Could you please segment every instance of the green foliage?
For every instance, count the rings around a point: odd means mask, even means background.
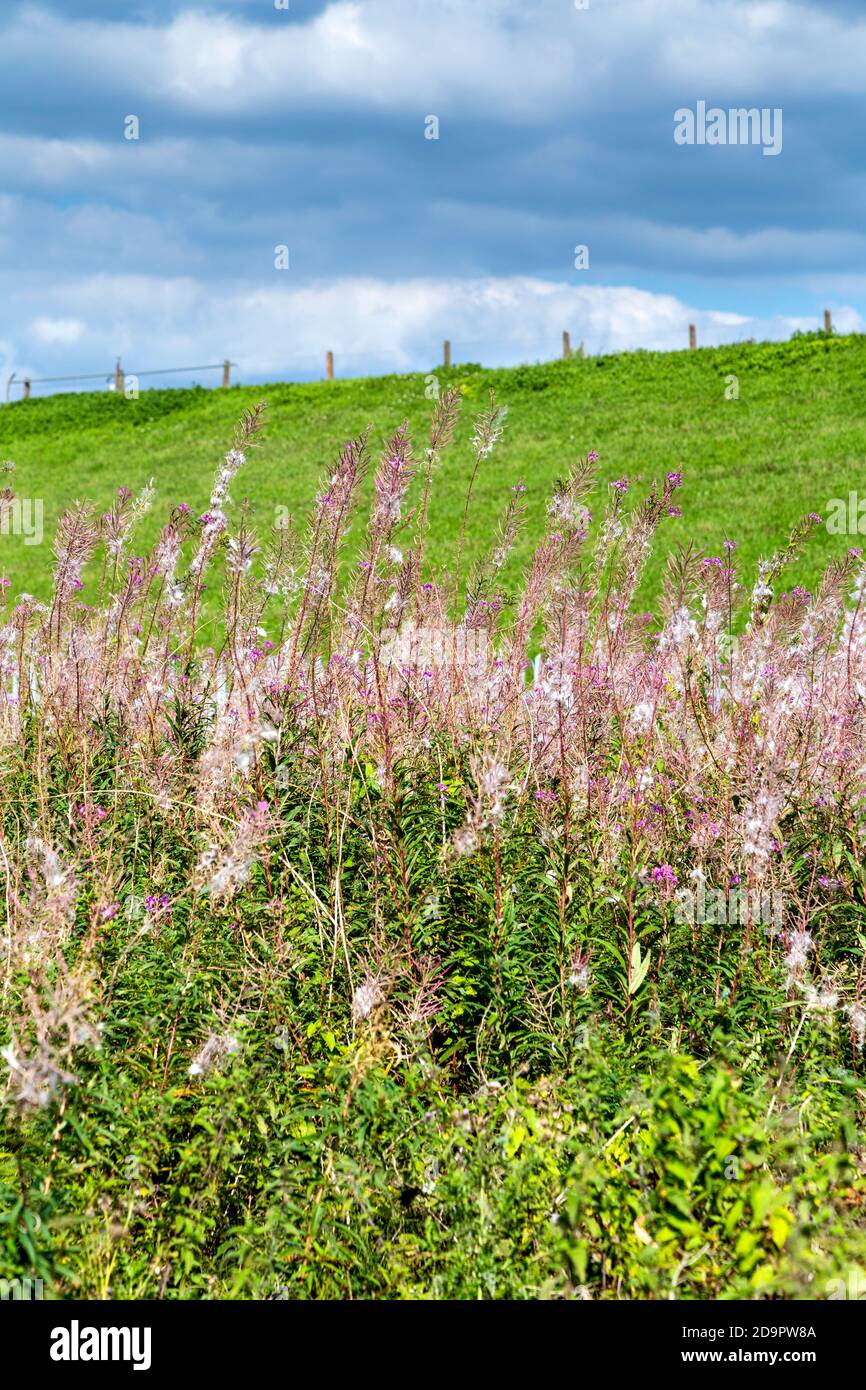
[[[391,819],[391,838],[405,867],[404,894],[393,894],[391,921],[375,921],[374,871],[360,820],[346,831],[342,897],[357,988],[366,945],[376,936],[385,986],[382,999],[364,1019],[353,1015],[351,986],[323,952],[315,905],[273,861],[267,882],[260,867],[240,902],[208,908],[189,899],[190,836],[176,821],[145,821],[132,797],[115,851],[128,867],[128,890],[169,892],[174,907],[147,931],[124,911],[104,927],[100,958],[107,981],[100,1048],[80,1050],[60,1107],[6,1113],[0,1146],[2,1276],[41,1276],[51,1297],[174,1298],[668,1298],[824,1297],[830,1280],[866,1263],[860,1065],[843,1036],[810,1023],[792,1069],[782,1065],[788,1020],[749,982],[744,1009],[717,1009],[709,963],[719,961],[718,939],[694,946],[691,927],[668,927],[664,963],[656,969],[665,924],[647,916],[629,958],[618,946],[617,909],[593,882],[591,861],[572,860],[561,915],[562,856],[517,824],[497,860],[487,851],[441,868],[437,803],[426,781],[406,778]],[[322,808],[296,805],[284,790],[285,856],[327,882],[326,826]],[[428,1017],[413,1005],[418,982],[399,953],[434,961],[440,1008]],[[575,936],[592,952],[594,981],[588,997],[567,984]],[[233,1039],[215,1065],[189,1071],[210,1033]],[[274,932],[269,893],[284,902],[283,925]]]
[[[767,599],[743,644],[748,685],[686,609],[682,638],[649,637],[640,619],[628,631],[587,618],[586,569],[576,570],[582,475],[548,447],[564,411],[584,403],[589,438],[613,408],[612,477],[638,423],[649,454],[700,458],[707,510],[694,524],[713,526],[713,450],[730,509],[730,463],[746,438],[717,388],[725,370],[749,372],[745,409],[752,448],[774,436],[793,459],[794,435],[777,428],[780,374],[812,392],[785,412],[791,431],[820,420],[837,466],[860,444],[856,413],[828,406],[860,379],[864,340],[812,337],[677,356],[644,353],[506,372],[452,369],[451,379],[482,398],[490,384],[523,394],[523,423],[501,443],[514,464],[561,479],[556,498],[575,548],[548,539],[516,605],[528,605],[523,640],[542,614],[548,644],[540,678],[530,686],[509,639],[437,674],[390,662],[374,637],[411,594],[416,614],[453,607],[392,542],[410,458],[400,430],[385,452],[356,586],[337,587],[363,448],[341,455],[307,534],[308,580],[272,568],[259,585],[244,512],[219,609],[219,654],[199,648],[197,585],[163,598],[182,539],[179,510],[147,560],[125,555],[100,610],[79,601],[70,552],[97,553],[88,517],[65,518],[53,605],[14,608],[5,630],[0,869],[6,919],[1,935],[0,1278],[41,1278],[49,1298],[820,1298],[866,1262],[866,1163],[862,1147],[866,869],[863,864],[862,631],[843,615],[852,564],[832,572],[821,606]],[[0,414],[20,459],[65,467],[86,437],[94,446],[78,483],[108,501],[102,463],[121,444],[134,467],[163,467],[162,486],[187,480],[199,433],[246,398],[242,391],[34,403]],[[271,461],[250,459],[259,506],[306,484],[321,437],[386,393],[389,408],[414,409],[418,380],[280,388]],[[498,420],[493,402],[477,427],[475,541],[490,537],[485,501],[500,486],[486,457]],[[757,909],[734,911],[731,889],[740,883],[782,887],[785,923]],[[434,483],[452,541],[465,515],[462,489],[443,456]],[[647,553],[647,517],[667,515],[666,499],[643,504],[644,529],[630,530],[610,583]],[[674,886],[714,882],[723,915],[679,912]],[[689,553],[670,565],[667,616],[685,595],[697,608]],[[280,648],[264,639],[268,590],[297,604],[281,621]],[[298,445],[303,463],[288,483],[275,465]],[[475,619],[487,600],[483,566],[465,618]],[[235,439],[255,444],[261,412],[247,418]],[[466,634],[456,587],[455,620],[434,630]]]

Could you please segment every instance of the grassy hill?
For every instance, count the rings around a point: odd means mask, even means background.
[[[463,506],[472,416],[492,386],[509,411],[506,434],[476,483],[468,540],[473,553],[484,547],[515,483],[527,484],[528,525],[507,577],[513,579],[537,541],[549,488],[580,453],[599,451],[599,504],[603,485],[626,474],[639,489],[673,467],[684,471],[683,518],[668,523],[668,540],[692,538],[709,553],[718,553],[725,533],[736,540],[746,575],[806,511],[824,513],[829,499],[866,491],[865,337],[814,334],[779,343],[752,343],[677,353],[638,352],[503,369],[464,365],[436,371],[439,386],[458,383],[466,396],[461,427],[437,477],[432,506],[432,559],[449,564]],[[50,543],[57,516],[73,498],[87,498],[103,509],[121,484],[137,489],[153,477],[158,502],[142,529],[141,546],[151,541],[169,506],[182,502],[203,511],[216,465],[243,408],[264,397],[270,410],[267,440],[236,481],[234,504],[248,496],[262,531],[273,525],[279,507],[303,517],[316,489],[320,471],[333,460],[342,443],[372,422],[375,438],[383,438],[408,417],[420,453],[430,410],[424,374],[230,389],[147,390],[134,402],[101,392],[22,401],[0,409],[0,458],[15,461],[15,494],[44,501],[44,542],[27,546],[17,535],[0,536],[0,574],[9,578],[11,595],[23,590],[45,597],[50,583]],[[818,529],[795,578],[810,585],[829,558],[858,541]],[[649,594],[662,560],[656,557],[644,588]]]

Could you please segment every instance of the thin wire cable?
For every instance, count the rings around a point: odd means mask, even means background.
[[[40,378],[21,378],[21,385],[26,380],[30,381],[31,385],[83,380],[109,380],[115,373],[102,371],[97,373]],[[135,377],[162,375],[191,371],[197,371],[223,369],[224,361],[220,363],[162,369],[150,369],[146,371],[134,372],[124,370],[124,376],[137,376]],[[230,366],[237,366],[237,363],[229,363]]]

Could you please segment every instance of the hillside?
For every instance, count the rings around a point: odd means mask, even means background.
[[[752,343],[680,353],[640,352],[491,370],[468,364],[437,372],[438,385],[460,383],[466,401],[456,446],[447,453],[432,501],[432,558],[448,565],[463,506],[471,417],[491,387],[510,410],[504,440],[476,484],[468,540],[473,551],[483,546],[515,483],[527,485],[528,536],[536,535],[551,485],[581,453],[597,449],[601,484],[628,475],[636,488],[674,467],[684,473],[683,519],[669,522],[667,539],[692,539],[710,553],[717,553],[726,534],[736,539],[745,575],[805,511],[824,512],[829,500],[863,488],[866,422],[862,396],[866,367],[866,337],[815,334],[780,343]],[[130,402],[105,392],[55,396],[0,408],[0,456],[15,462],[15,494],[44,501],[44,543],[25,545],[21,537],[4,534],[2,571],[13,595],[22,589],[44,597],[50,581],[46,552],[59,513],[74,498],[86,498],[103,509],[120,484],[136,490],[153,477],[158,502],[143,528],[142,545],[151,540],[168,507],[183,501],[200,512],[206,504],[213,472],[241,410],[263,397],[270,408],[267,439],[238,480],[233,501],[249,496],[260,529],[271,527],[281,508],[302,516],[313,498],[321,469],[329,465],[344,441],[372,423],[382,436],[407,417],[420,452],[430,409],[424,374],[331,382],[149,391]],[[819,528],[796,577],[808,586],[829,558],[854,542]],[[529,540],[517,549],[507,578],[514,581],[529,552]],[[645,587],[648,594],[663,562],[656,558]],[[737,378],[739,398],[730,400],[732,376]]]

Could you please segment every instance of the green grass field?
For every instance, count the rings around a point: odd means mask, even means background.
[[[514,483],[527,485],[528,537],[536,536],[552,483],[581,454],[598,449],[600,487],[626,474],[639,489],[672,468],[684,470],[683,519],[668,522],[668,539],[692,539],[708,553],[717,553],[726,534],[735,539],[747,580],[758,558],[779,543],[802,513],[824,512],[829,499],[866,489],[865,337],[815,334],[780,343],[750,343],[694,352],[632,353],[494,370],[468,364],[437,372],[438,385],[460,384],[466,398],[458,438],[437,475],[432,502],[432,557],[443,567],[450,563],[464,501],[472,417],[491,387],[509,408],[506,436],[477,481],[469,526],[469,549],[476,554],[487,544]],[[317,488],[318,477],[345,441],[373,422],[384,435],[408,417],[419,454],[423,448],[430,407],[423,374],[331,382],[144,392],[136,402],[97,392],[23,401],[0,409],[0,458],[15,461],[15,494],[44,501],[44,543],[25,545],[19,536],[3,534],[0,573],[11,580],[11,595],[23,590],[45,598],[51,578],[46,553],[58,514],[76,497],[105,508],[119,484],[137,489],[153,477],[158,502],[141,531],[140,546],[150,543],[169,506],[185,501],[198,512],[206,505],[215,466],[243,409],[263,397],[269,406],[268,438],[237,480],[232,500],[250,499],[261,531],[273,525],[281,507],[303,518]],[[794,578],[809,586],[830,558],[857,542],[819,528]],[[505,580],[515,580],[532,542],[518,544]],[[644,583],[644,597],[650,594],[662,561],[657,555]],[[738,380],[739,399],[729,399],[732,375]]]

